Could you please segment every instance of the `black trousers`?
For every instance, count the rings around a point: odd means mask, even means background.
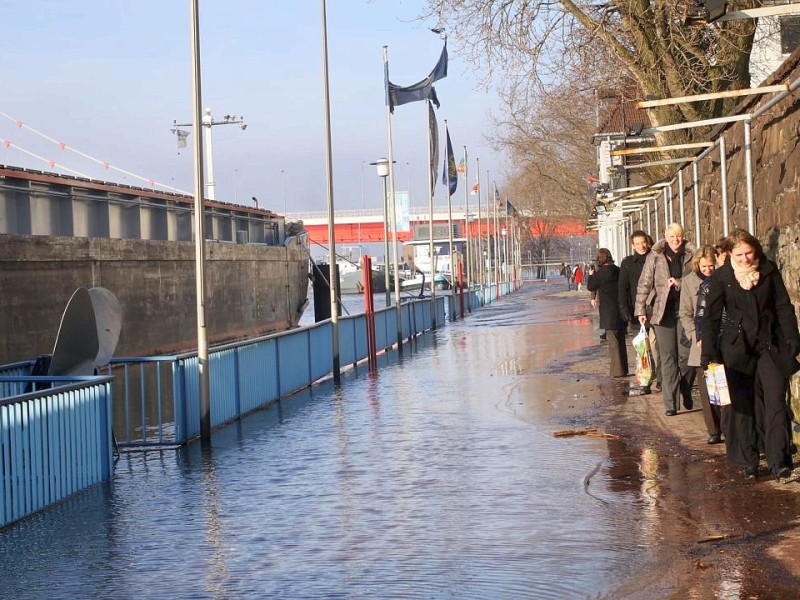
[[[608,350],[609,348],[610,370],[610,376],[620,377],[628,374],[628,360],[624,329],[619,329],[615,330],[606,330]]]
[[[702,367],[696,367],[696,374],[695,379],[698,383],[700,395],[703,418],[709,435],[721,435],[721,409],[725,408],[718,405],[711,404],[709,399],[708,392]]]
[[[751,376],[726,368],[726,372],[731,399],[731,406],[722,412],[722,427],[725,439],[728,462],[734,465],[756,467],[759,462],[759,437],[763,434],[763,445],[769,467],[776,465],[791,466],[791,415],[786,401],[787,379],[777,368],[767,352],[758,357],[756,373]]]

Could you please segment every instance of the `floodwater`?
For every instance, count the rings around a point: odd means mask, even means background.
[[[178,451],[124,454],[117,462],[113,484],[92,489],[0,532],[0,598],[515,598],[582,598],[602,596],[642,569],[652,557],[652,506],[642,492],[642,483],[619,441],[584,437],[556,438],[552,432],[569,427],[571,414],[602,409],[615,395],[591,381],[579,381],[558,367],[560,358],[595,345],[596,332],[585,314],[585,302],[547,297],[532,287],[478,311],[465,320],[445,326],[380,359],[380,371],[371,375],[365,367],[346,373],[339,388],[325,382],[215,433],[209,449],[196,444]]]

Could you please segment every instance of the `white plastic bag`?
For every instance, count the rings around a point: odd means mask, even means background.
[[[654,377],[653,366],[654,362],[651,349],[647,330],[643,324],[639,332],[632,340],[632,344],[636,354],[636,381],[639,386],[644,387],[649,387]]]

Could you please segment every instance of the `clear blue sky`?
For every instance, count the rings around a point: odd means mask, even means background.
[[[0,110],[53,138],[94,157],[139,175],[186,190],[192,190],[191,146],[178,154],[176,138],[170,131],[173,120],[191,122],[191,80],[188,0],[105,0],[96,3],[83,0],[0,0],[4,23]],[[244,115],[248,130],[229,125],[213,127],[214,168],[217,200],[249,204],[250,196],[258,196],[261,206],[284,212],[284,195],[288,211],[325,210],[324,143],[319,1],[267,2],[248,0],[200,1],[203,101],[217,120],[226,114]],[[380,182],[370,162],[387,154],[383,77],[382,45],[389,46],[390,79],[403,86],[425,77],[438,59],[442,41],[427,29],[436,24],[416,22],[422,0],[330,0],[327,10],[334,167],[334,196],[337,209],[380,208]],[[457,157],[467,145],[473,182],[475,156],[481,159],[482,180],[488,168],[499,183],[503,159],[484,142],[490,113],[497,105],[496,94],[479,89],[471,68],[450,48],[449,76],[435,85],[442,105],[438,115],[443,145],[443,119],[448,119]],[[397,189],[410,187],[413,206],[426,204],[426,171],[425,104],[421,102],[397,107],[393,121]],[[146,186],[60,148],[0,117],[0,138],[12,142],[12,149],[0,146],[0,163],[49,170],[49,166],[14,150],[15,144],[92,177]],[[444,185],[437,186],[435,203],[445,203]],[[461,186],[453,199],[463,199]]]

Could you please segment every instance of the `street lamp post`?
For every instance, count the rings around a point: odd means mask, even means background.
[[[363,160],[361,162],[360,174],[361,176],[361,197],[362,213],[358,219],[358,239],[359,249],[360,255],[363,255],[362,236],[361,226],[361,222],[364,217],[365,205],[364,176],[364,166],[367,162]]]
[[[203,128],[204,136],[205,164],[206,170],[206,197],[210,200],[215,200],[215,183],[213,169],[213,155],[211,130],[213,126],[234,124],[239,126],[244,131],[247,127],[242,116],[230,115],[225,115],[221,121],[215,121],[212,116],[211,108],[206,108],[202,117],[201,127]],[[181,127],[192,127],[194,123],[178,123],[174,119],[171,132],[178,136],[179,147],[186,144],[185,139],[188,133],[179,129]]]
[[[285,217],[288,209],[287,205],[286,188],[286,183],[285,170],[281,169],[280,171],[282,184],[282,195],[284,208],[283,212]]]
[[[389,273],[389,253],[388,230],[388,199],[387,178],[389,174],[389,161],[385,158],[380,158],[369,164],[375,166],[378,176],[382,179],[383,187],[383,207],[384,266],[385,298],[385,304],[387,308],[391,306],[391,297]]]

